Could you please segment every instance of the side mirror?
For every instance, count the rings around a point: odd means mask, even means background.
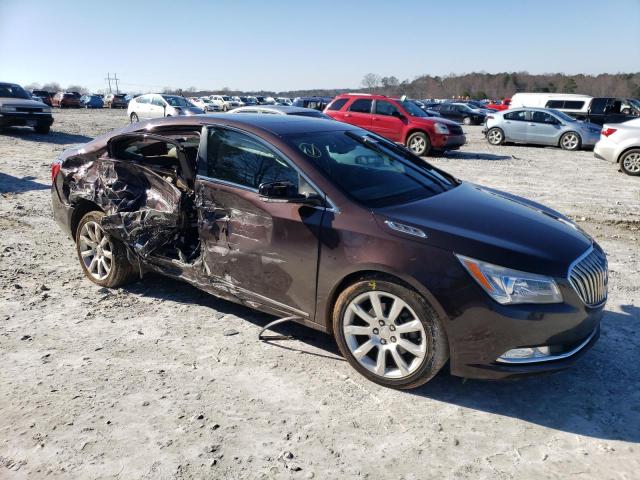
[[[316,195],[306,195],[299,193],[298,187],[291,182],[287,181],[277,181],[273,182],[266,182],[259,185],[258,192],[260,199],[265,202],[276,203],[284,203],[317,204],[321,199]]]

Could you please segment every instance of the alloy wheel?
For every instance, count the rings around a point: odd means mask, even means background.
[[[579,144],[579,139],[576,133],[570,133],[565,135],[564,135],[562,139],[562,146],[567,150],[573,150],[577,148]]]
[[[83,225],[79,238],[79,249],[80,255],[88,273],[97,280],[103,280],[107,278],[111,272],[113,257],[113,245],[108,236],[103,230],[99,224],[93,221],[89,221]]]
[[[415,136],[417,137],[412,138],[410,142],[409,147],[414,153],[418,153],[420,154],[424,151],[426,147],[426,143],[424,139],[419,136]]]
[[[622,162],[622,166],[624,171],[634,175],[640,174],[640,153],[633,152],[625,156]]]
[[[422,364],[427,354],[427,343],[426,334],[423,324],[410,306],[398,296],[387,292],[372,290],[361,294],[351,301],[344,312],[343,331],[346,343],[352,356],[364,367],[377,376],[389,379],[401,379],[413,374]]]
[[[488,134],[488,138],[489,142],[490,143],[494,145],[499,145],[502,141],[502,133],[501,131],[496,129],[492,129]]]

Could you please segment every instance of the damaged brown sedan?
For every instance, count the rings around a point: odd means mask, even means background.
[[[607,259],[598,245],[561,214],[524,199],[460,181],[411,154],[408,150],[372,133],[347,124],[321,119],[270,115],[228,114],[166,118],[132,124],[65,153],[52,166],[52,200],[55,219],[75,241],[80,265],[89,280],[106,287],[117,287],[153,272],[180,279],[212,294],[280,317],[295,317],[300,323],[334,335],[342,353],[352,366],[372,381],[395,388],[412,388],[428,381],[449,361],[452,374],[481,378],[504,378],[567,368],[596,341],[607,292]]]

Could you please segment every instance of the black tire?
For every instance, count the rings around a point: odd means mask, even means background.
[[[389,280],[371,277],[360,280],[346,288],[339,295],[333,310],[333,330],[339,349],[350,365],[365,377],[373,382],[386,387],[398,389],[412,389],[424,384],[434,377],[446,363],[449,357],[448,340],[443,326],[436,312],[424,298],[413,290]],[[373,290],[380,292],[389,293],[402,299],[415,313],[424,327],[426,346],[426,353],[422,362],[413,373],[402,378],[388,378],[375,374],[358,362],[349,349],[343,330],[345,311],[352,301],[362,294]]]
[[[578,151],[581,147],[581,139],[580,135],[576,132],[569,131],[563,134],[560,138],[559,144],[562,149],[569,151]],[[570,144],[572,145],[567,145],[568,139],[572,135],[577,138],[577,142]]]
[[[421,132],[414,132],[407,138],[406,145],[415,155],[420,156],[425,156],[430,154],[432,149],[431,144],[429,137],[425,133]],[[414,145],[414,148],[411,146]]]
[[[227,112],[228,108],[227,105],[223,105],[222,109],[224,111],[222,112]]]
[[[51,125],[37,125],[33,128],[36,132],[37,133],[41,133],[46,135],[51,129]]]
[[[493,127],[487,131],[486,137],[488,142],[492,145],[502,145],[505,141],[505,136],[503,130],[497,127]],[[492,140],[493,137],[496,140]]]
[[[636,148],[626,151],[620,158],[619,165],[622,172],[628,175],[633,176],[640,176],[640,168],[638,168],[638,159],[640,156],[640,149]]]
[[[466,125],[471,125],[473,123],[471,117],[464,117],[463,120],[463,124]]]
[[[122,242],[107,235],[112,248],[111,270],[106,278],[102,279],[98,279],[90,273],[81,255],[81,250],[80,234],[85,224],[92,222],[99,224],[102,218],[105,214],[99,211],[91,211],[84,215],[78,224],[75,234],[76,246],[77,255],[82,269],[86,277],[93,282],[101,286],[109,288],[116,288],[131,282],[138,278],[138,270],[128,262],[126,249]]]
[[[139,118],[135,112],[132,112],[130,116],[130,119],[131,123],[135,123],[139,122]]]

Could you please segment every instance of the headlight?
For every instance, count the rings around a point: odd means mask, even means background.
[[[538,303],[546,304],[551,303],[559,303],[563,301],[562,296],[556,283],[552,278],[541,275],[513,270],[459,255],[455,255],[473,278],[494,300],[503,305],[509,304]]]
[[[8,106],[2,106],[1,108],[0,106],[0,111],[7,112],[15,112],[17,111],[16,107]]]
[[[434,127],[437,134],[448,134],[450,133],[448,128],[445,124],[439,123],[435,123]]]

